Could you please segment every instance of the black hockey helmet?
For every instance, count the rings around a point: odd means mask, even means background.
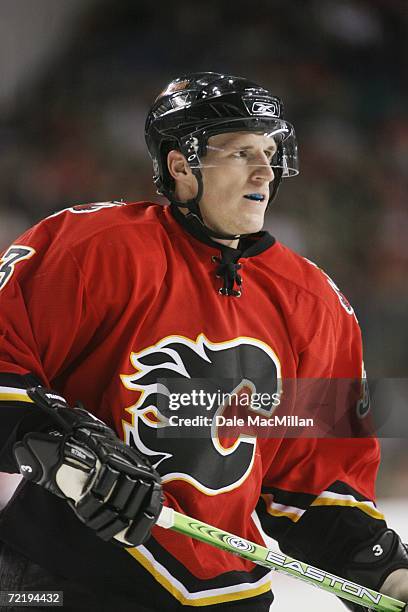
[[[297,143],[293,126],[283,118],[283,108],[281,100],[259,85],[244,78],[209,72],[203,72],[184,75],[173,80],[157,97],[148,114],[145,127],[145,138],[153,163],[154,179],[158,192],[166,196],[173,204],[186,207],[202,221],[199,206],[203,189],[201,171],[202,161],[206,153],[209,138],[219,133],[244,131],[253,132],[263,132],[273,137],[278,149],[270,163],[274,170],[275,178],[271,184],[269,203],[274,198],[282,178],[298,175]],[[187,203],[177,202],[174,192],[174,182],[168,170],[167,163],[168,152],[173,149],[182,151],[198,181],[198,195]]]

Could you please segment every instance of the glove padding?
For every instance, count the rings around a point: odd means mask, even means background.
[[[147,540],[163,506],[159,475],[139,452],[123,443],[108,426],[81,407],[70,408],[64,398],[42,387],[36,387],[26,391],[33,402],[51,416],[57,427],[46,432],[35,432],[26,434],[21,442],[15,444],[14,453],[21,474],[26,478],[42,486],[57,496],[66,499],[78,518],[104,540],[127,546],[136,546]]]
[[[344,573],[346,577],[358,583],[403,601],[408,601],[408,575],[404,572],[408,572],[408,547],[393,530],[386,528],[352,553],[350,564]],[[343,604],[353,612],[369,612],[369,608],[342,599]],[[393,581],[387,580],[391,575],[395,575]]]

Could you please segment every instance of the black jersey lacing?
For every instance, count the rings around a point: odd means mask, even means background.
[[[223,287],[219,288],[219,293],[226,296],[240,297],[242,292],[242,276],[237,272],[242,268],[242,264],[234,262],[231,258],[231,252],[222,251],[222,258],[214,256],[213,261],[219,263],[216,273],[216,276],[223,279]],[[236,285],[238,289],[235,288]]]
[[[171,211],[173,216],[180,225],[190,234],[199,241],[217,249],[220,253],[220,256],[213,255],[211,258],[212,262],[219,264],[215,271],[216,276],[223,279],[223,286],[217,290],[221,295],[235,297],[240,297],[242,292],[242,277],[239,273],[244,264],[237,262],[240,260],[259,255],[274,245],[275,239],[266,231],[262,231],[240,239],[239,248],[237,249],[222,245],[209,237],[203,230],[202,225],[194,215],[184,215],[177,206],[171,205]]]

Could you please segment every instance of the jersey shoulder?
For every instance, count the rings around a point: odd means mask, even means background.
[[[332,313],[337,312],[338,314],[339,307],[349,315],[354,315],[354,310],[352,306],[331,277],[321,268],[314,262],[302,256],[280,242],[276,242],[274,252],[274,269],[282,278],[282,276],[290,283],[296,286],[300,292],[306,292],[315,296],[315,298],[326,305]]]
[[[164,221],[163,206],[149,202],[135,202],[114,201],[108,202],[76,205],[56,213],[42,222],[51,229],[52,234],[55,234],[55,228],[60,233],[64,241],[68,241],[72,247],[82,242],[92,240],[96,242],[109,240],[111,244],[117,237],[122,243],[131,240],[135,241],[141,235],[145,241],[150,235],[152,239],[157,238],[157,233],[164,231],[163,225]]]
[[[166,221],[162,205],[149,202],[134,202],[112,201],[75,205],[57,212],[44,219],[28,230],[17,239],[18,243],[33,247],[40,250],[67,250],[74,251],[82,245],[89,245],[98,246],[130,243],[134,244],[141,240],[146,247],[146,242],[158,243],[157,237],[165,235],[165,227]]]

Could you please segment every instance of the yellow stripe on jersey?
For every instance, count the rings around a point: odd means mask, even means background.
[[[278,517],[284,517],[288,518],[294,522],[297,522],[301,517],[305,511],[304,509],[297,508],[289,506],[285,506],[272,501],[274,496],[270,494],[262,494],[261,496],[265,501],[267,513],[273,516]]]
[[[159,571],[147,557],[139,550],[135,548],[127,548],[127,552],[133,556],[155,579],[164,588],[176,599],[183,605],[187,605],[195,607],[209,606],[215,604],[235,601],[254,597],[268,592],[271,588],[270,580],[267,574],[266,578],[266,582],[257,587],[242,591],[238,591],[210,596],[205,596],[197,598],[191,598],[181,592],[181,590]]]
[[[28,403],[34,403],[32,399],[28,397],[26,391],[22,389],[21,390],[4,387],[0,387],[0,401],[12,401]]]
[[[368,504],[367,502],[354,500],[333,498],[327,497],[318,497],[312,502],[311,506],[336,506],[353,507],[357,508],[366,514],[370,516],[375,519],[381,520],[385,520],[384,515],[375,508]]]

